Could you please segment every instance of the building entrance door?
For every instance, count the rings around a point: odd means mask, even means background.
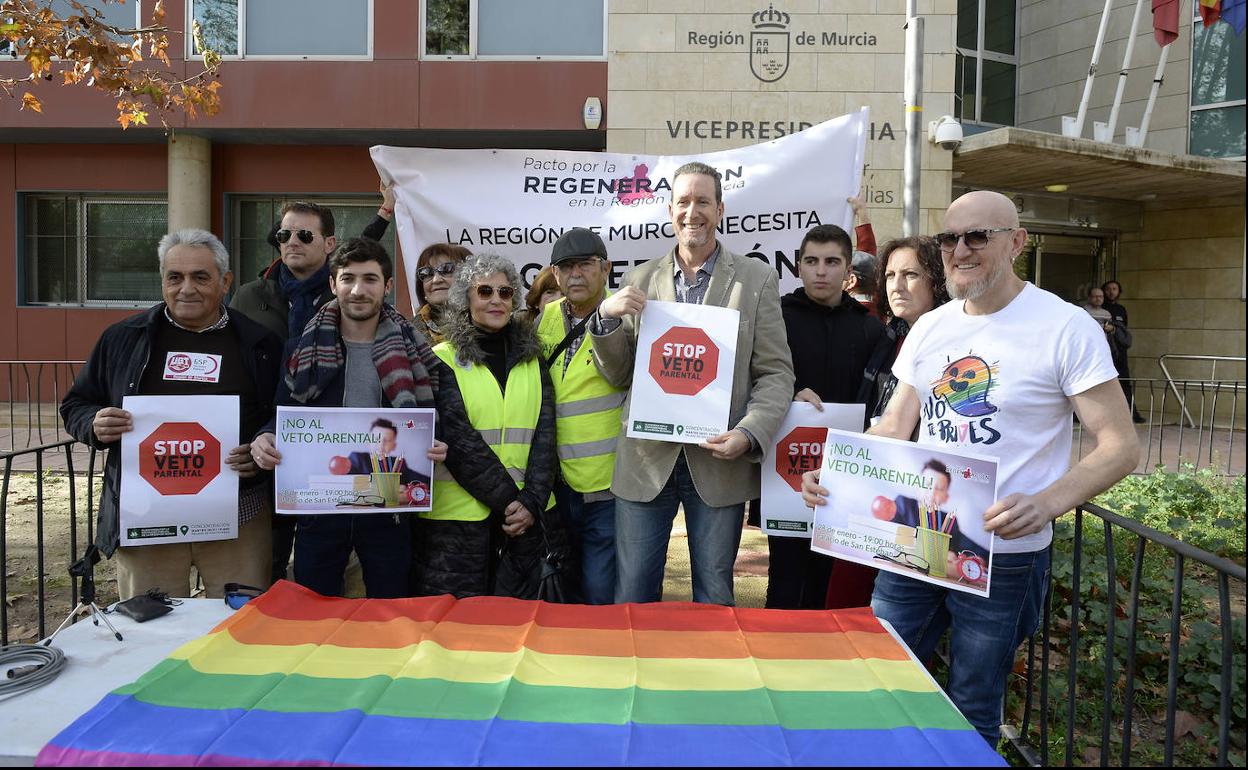
[[[1086,301],[1086,293],[1091,286],[1100,284],[1108,273],[1108,262],[1114,239],[1108,236],[1089,236],[1030,232],[1027,243],[1014,265],[1016,275],[1070,302],[1081,304]]]

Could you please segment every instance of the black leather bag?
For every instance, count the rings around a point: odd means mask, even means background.
[[[557,538],[549,536],[547,532],[550,516],[544,515],[543,525],[535,528],[539,532],[529,537],[506,538],[499,549],[499,561],[495,576],[494,595],[559,603],[570,603],[575,601],[565,564],[567,560],[566,549],[555,544]]]

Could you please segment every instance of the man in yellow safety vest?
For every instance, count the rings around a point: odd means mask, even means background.
[[[621,412],[627,390],[611,386],[594,366],[590,336],[586,332],[586,322],[607,295],[606,285],[610,267],[604,242],[594,231],[574,227],[563,234],[553,246],[551,261],[563,298],[547,305],[538,322],[538,335],[555,389],[557,447],[561,476],[555,492],[561,515],[570,528],[581,565],[583,601],[594,605],[613,602],[616,579],[615,536],[615,499],[610,490],[615,459],[615,445],[621,429]]]

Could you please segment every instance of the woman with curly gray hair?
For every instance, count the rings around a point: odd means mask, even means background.
[[[419,517],[413,589],[419,595],[453,594],[458,597],[489,594],[536,598],[543,556],[565,539],[552,510],[556,462],[554,393],[532,325],[514,317],[522,297],[520,277],[513,263],[499,255],[481,254],[467,258],[459,267],[442,316],[444,340],[434,348],[440,385],[437,397],[440,421],[449,445],[446,466],[451,472],[434,481],[433,509]],[[476,451],[478,435],[490,451]]]

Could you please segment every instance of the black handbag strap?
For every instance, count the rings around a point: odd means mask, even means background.
[[[591,313],[574,326],[553,350],[546,361],[546,367],[549,368],[557,361],[559,356],[574,342],[584,334],[588,323],[593,314]]]

